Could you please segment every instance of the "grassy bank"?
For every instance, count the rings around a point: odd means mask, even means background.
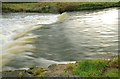
[[[86,79],[89,79],[91,76],[91,79],[97,79],[98,76],[98,78],[101,77],[108,77],[108,79],[117,79],[117,77],[119,77],[118,73],[119,73],[118,69],[119,67],[118,63],[120,60],[119,61],[120,57],[119,55],[119,57],[115,57],[112,59],[108,61],[109,60],[83,60],[83,61],[70,64],[55,64],[51,65],[47,68],[32,66],[30,66],[28,70],[21,70],[7,71],[1,72],[3,73],[3,77],[89,77]]]
[[[61,13],[67,11],[74,11],[89,10],[101,9],[115,7],[120,7],[120,2],[114,3],[116,2],[40,2],[38,3],[3,3],[2,6],[2,12],[31,12],[46,13]]]

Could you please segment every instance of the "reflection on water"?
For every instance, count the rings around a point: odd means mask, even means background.
[[[19,13],[3,14],[2,21],[0,28],[2,28],[1,36],[2,36],[4,40],[2,46],[6,47],[11,48],[8,50],[12,52],[8,54],[7,51],[2,50],[3,57],[3,61],[5,57],[10,59],[12,61],[5,61],[7,63],[4,69],[19,68],[27,67],[31,65],[47,66],[54,63],[66,63],[64,62],[79,60],[84,59],[105,58],[109,57],[110,56],[116,55],[118,50],[118,9],[114,8],[113,9],[109,9],[93,11],[89,11],[71,12],[68,13],[63,16],[61,16],[57,14],[47,14],[27,13],[23,14]],[[42,27],[49,27],[49,29],[38,29]],[[60,22],[56,23],[55,23],[59,18]],[[67,20],[63,21],[64,20],[67,15]],[[15,53],[20,53],[16,55]],[[17,41],[13,41],[13,39],[15,40]],[[21,49],[23,50],[19,50],[19,48]],[[15,55],[11,57],[11,55]]]

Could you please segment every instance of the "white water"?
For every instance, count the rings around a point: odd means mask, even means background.
[[[94,11],[90,11],[70,12],[61,14],[61,15],[57,14],[53,14],[23,13],[19,13],[3,14],[0,27],[1,29],[0,37],[1,43],[0,43],[2,48],[1,51],[1,57],[3,60],[3,69],[15,69],[24,68],[30,66],[30,65],[45,66],[45,67],[51,64],[57,63],[70,63],[67,61],[73,61],[85,59],[95,59],[93,58],[101,59],[108,58],[117,54],[118,48],[118,19],[118,9],[109,9]],[[42,27],[50,27],[50,29],[39,29]],[[68,13],[69,17],[66,17]]]
[[[31,17],[31,14],[23,16],[22,17],[22,13],[20,16],[14,16],[14,14],[8,18],[4,18],[4,14],[3,17],[0,21],[1,21],[0,30],[0,46],[1,50],[0,51],[1,51],[0,55],[1,61],[2,59],[0,66],[3,66],[8,63],[13,59],[20,54],[21,56],[21,54],[30,53],[30,54],[35,52],[36,50],[33,44],[35,43],[35,39],[39,37],[39,35],[35,35],[32,33],[31,32],[35,30],[40,29],[40,27],[44,27],[44,24],[52,24],[57,22],[61,22],[64,21],[67,14],[65,13],[64,13],[60,15],[59,14],[53,15],[51,14],[47,16],[43,14],[44,15],[32,15]]]

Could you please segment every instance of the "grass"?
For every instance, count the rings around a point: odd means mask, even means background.
[[[70,63],[66,65],[66,69],[69,70],[73,70],[74,67],[73,64]]]
[[[89,10],[101,9],[115,7],[120,7],[120,2],[114,3],[116,2],[71,2],[73,3],[69,2],[41,2],[37,3],[3,3],[2,6],[2,12],[31,12],[46,13],[60,13],[68,11],[71,12],[69,11],[74,11]]]
[[[109,77],[118,77],[118,72],[119,74],[118,69],[114,68],[111,69],[108,69],[104,75],[104,76]]]
[[[82,77],[119,77],[118,73],[119,75],[118,67],[119,69],[119,65],[118,64],[120,63],[118,63],[120,60],[120,56],[119,55],[117,56],[114,58],[112,58],[114,59],[110,61],[100,60],[82,60],[84,61],[80,62],[79,63],[74,69],[74,75],[78,75]]]
[[[43,73],[45,69],[43,68],[38,68],[38,69],[33,71],[33,74],[36,76],[40,77],[44,77],[45,74]]]
[[[110,61],[104,60],[83,60],[80,62],[78,62],[74,64],[66,64],[66,68],[64,69],[64,73],[61,74],[61,76],[76,76],[85,77],[85,79],[91,79],[89,78],[94,79],[98,79],[103,77],[104,78],[105,76],[105,79],[117,78],[119,77],[118,73],[119,75],[118,67],[118,63],[119,57],[115,57],[114,59]],[[47,69],[43,68],[40,68],[34,69],[34,67],[33,66],[29,67],[28,73],[29,72],[36,77],[46,77],[46,75],[44,71]],[[55,64],[53,65],[48,67],[48,69],[53,70],[54,70],[54,69],[57,65]],[[20,77],[24,76],[20,74],[21,75]],[[56,72],[58,71],[54,71],[52,72]]]
[[[107,62],[106,62],[102,60],[91,60],[93,61],[88,60],[84,60],[80,63],[79,64],[74,70],[75,75],[78,75],[82,77],[100,77],[101,76],[103,71],[107,65]]]
[[[120,56],[119,56],[115,58],[110,62],[109,63],[109,67],[114,68],[118,68],[119,67],[120,57]]]
[[[36,77],[44,77],[45,76],[44,71],[47,69],[40,67],[42,68],[33,69],[36,67],[34,66],[30,66],[28,70],[27,71],[28,73]]]

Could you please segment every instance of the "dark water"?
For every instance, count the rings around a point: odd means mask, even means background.
[[[118,51],[118,9],[116,8],[112,8],[108,9],[92,11],[88,11],[72,12],[68,12],[68,16],[69,16],[64,22],[60,23],[52,24],[48,24],[44,25],[44,23],[42,25],[45,27],[49,27],[48,29],[44,29],[42,30],[38,29],[30,32],[35,35],[39,35],[39,36],[36,41],[36,43],[32,44],[36,47],[36,51],[33,54],[25,56],[22,55],[22,56],[15,57],[10,63],[6,65],[6,68],[21,68],[26,67],[30,65],[47,66],[54,63],[62,63],[69,61],[73,61],[85,59],[98,59],[107,58],[111,56],[117,55]],[[32,17],[34,19],[35,23],[36,18],[37,17],[40,16],[44,15],[45,16],[51,16],[55,15],[56,16],[57,14],[50,15],[48,14],[34,14],[28,16],[36,16],[36,17]],[[52,19],[48,20],[39,18],[41,22],[49,21],[52,20],[54,23],[54,16],[53,19]],[[29,15],[25,14],[22,14],[22,16],[27,16]],[[18,16],[19,19],[19,14],[17,14],[13,16]]]

